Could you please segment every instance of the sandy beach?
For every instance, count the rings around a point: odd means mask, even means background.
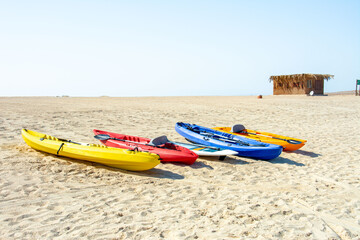
[[[58,97],[1,97],[0,103],[0,239],[238,239],[360,239],[360,97],[348,95],[314,96],[266,96],[258,100],[256,96],[236,97],[156,97],[122,98],[103,97],[93,98]],[[92,128],[152,138],[165,134],[171,140],[186,141],[173,130],[177,121],[194,123],[208,127],[229,126],[240,123],[251,129],[260,130],[308,140],[304,147],[294,152],[283,152],[276,160],[262,161],[239,157],[227,157],[223,162],[213,158],[200,158],[191,166],[167,163],[145,172],[131,172],[108,167],[98,164],[55,156],[35,151],[25,144],[20,133],[23,127],[58,137],[90,143],[99,143],[93,137]]]

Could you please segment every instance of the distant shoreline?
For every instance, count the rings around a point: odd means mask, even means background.
[[[332,92],[326,93],[324,94],[331,95],[355,95],[355,90],[351,90],[353,91],[346,91]]]
[[[108,96],[104,95],[98,96],[73,96],[69,95],[55,96],[0,96],[0,98],[5,98],[30,97],[28,98],[35,97],[44,97],[65,98],[74,98],[72,97],[79,98],[108,98],[106,97],[113,98],[139,98],[166,97],[249,97],[258,96],[255,94],[253,95],[207,95],[179,96]],[[329,96],[338,95],[355,95],[355,90],[350,91],[327,92],[323,94],[325,95],[331,95]],[[293,94],[285,95],[275,95],[269,94],[271,95],[262,95],[265,96],[306,96],[306,94],[297,94],[291,95]]]

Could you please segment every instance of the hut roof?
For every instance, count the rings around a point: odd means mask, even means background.
[[[334,75],[326,74],[314,74],[304,73],[302,74],[285,75],[271,76],[270,75],[269,81],[280,82],[284,83],[295,82],[303,82],[310,79],[323,80],[329,80],[330,78],[334,78]]]

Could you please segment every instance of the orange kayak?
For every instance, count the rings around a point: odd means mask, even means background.
[[[242,125],[241,124],[237,124],[232,127],[218,127],[212,128],[215,130],[233,134],[238,135],[262,142],[273,144],[280,145],[285,149],[282,150],[287,151],[294,151],[299,149],[304,146],[307,141],[302,139],[293,138],[275,134],[266,132],[263,132],[247,129]]]

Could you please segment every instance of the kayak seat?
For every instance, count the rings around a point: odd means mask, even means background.
[[[163,135],[165,136],[161,136],[150,140],[152,141],[149,142],[149,145],[157,146],[165,144],[170,141],[168,140],[167,136]]]
[[[245,130],[247,128],[243,127],[245,126],[241,124],[237,124],[233,126],[232,125],[231,132],[235,133],[239,133]]]

